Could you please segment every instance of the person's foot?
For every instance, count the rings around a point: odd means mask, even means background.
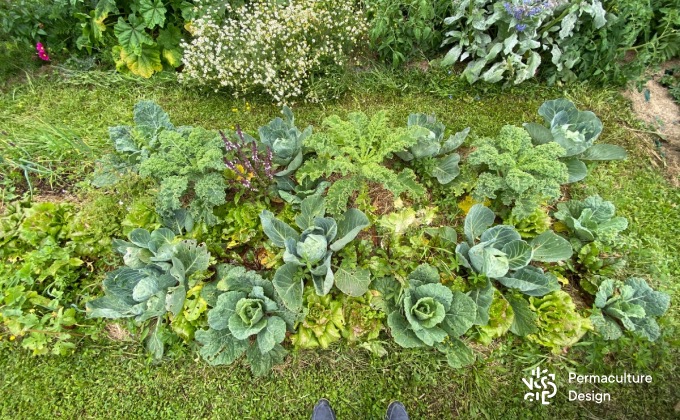
[[[404,405],[397,401],[393,401],[388,407],[386,415],[386,420],[409,420],[409,417],[405,408]]]
[[[327,399],[323,398],[318,401],[313,410],[312,420],[336,420],[336,416]]]

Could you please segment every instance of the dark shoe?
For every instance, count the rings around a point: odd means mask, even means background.
[[[334,412],[332,409],[328,400],[323,398],[318,401],[313,410],[312,420],[337,420]]]
[[[397,401],[391,403],[388,407],[386,415],[386,420],[409,420],[409,417],[403,404]]]

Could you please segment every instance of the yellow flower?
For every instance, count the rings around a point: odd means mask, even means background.
[[[17,338],[13,335],[11,335],[9,338],[10,341],[13,341]]]

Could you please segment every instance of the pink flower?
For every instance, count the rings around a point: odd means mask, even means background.
[[[50,59],[48,55],[45,50],[44,45],[43,47],[42,43],[38,42],[36,45],[36,48],[38,52],[38,56],[43,60],[45,61],[49,61]]]

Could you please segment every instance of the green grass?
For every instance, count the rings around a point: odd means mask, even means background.
[[[254,380],[245,366],[209,367],[189,353],[155,366],[148,363],[142,349],[131,343],[112,343],[104,339],[83,343],[72,358],[33,357],[5,341],[0,348],[0,417],[126,418],[191,417],[239,418],[307,418],[315,401],[324,396],[331,400],[340,418],[380,418],[391,399],[404,401],[414,418],[478,417],[483,418],[673,418],[680,394],[675,383],[680,376],[679,325],[680,227],[680,191],[671,187],[651,164],[640,139],[624,127],[633,122],[630,112],[616,92],[577,85],[561,88],[529,84],[520,88],[470,87],[443,73],[426,78],[416,71],[398,75],[377,70],[348,81],[343,99],[322,104],[296,104],[294,108],[298,125],[320,126],[324,116],[360,110],[369,113],[388,108],[394,125],[404,125],[409,112],[433,112],[454,132],[470,125],[475,135],[495,135],[502,125],[540,120],[536,110],[544,100],[566,95],[582,109],[591,109],[603,120],[605,128],[600,142],[624,145],[632,154],[626,162],[602,163],[594,166],[585,183],[572,186],[571,195],[578,198],[597,193],[616,204],[618,211],[631,222],[623,237],[629,249],[628,265],[621,274],[646,277],[654,287],[672,294],[671,308],[662,321],[665,337],[653,344],[627,338],[615,343],[606,343],[589,336],[566,355],[555,356],[511,336],[488,348],[479,348],[478,361],[473,367],[453,371],[434,352],[408,351],[389,346],[390,354],[386,359],[374,359],[362,352],[342,348],[296,355],[267,378]],[[132,123],[132,106],[141,99],[157,100],[177,125],[198,125],[210,128],[229,128],[237,124],[250,133],[279,113],[278,108],[262,100],[249,100],[251,111],[245,111],[247,101],[222,94],[181,88],[169,81],[142,82],[115,74],[94,72],[32,77],[25,83],[12,85],[0,97],[0,129],[22,144],[31,158],[58,171],[60,178],[52,185],[36,177],[37,191],[51,193],[60,188],[96,196],[85,183],[97,156],[108,151],[107,127]],[[612,403],[602,404],[567,402],[568,389],[591,391],[565,382],[569,369],[584,373],[649,373],[655,375],[652,386],[603,386],[612,396]],[[558,395],[548,407],[522,400],[526,389],[521,380],[538,363],[557,374]],[[88,154],[40,143],[49,127],[62,127],[96,153]],[[0,153],[4,156],[17,151],[0,141]]]

